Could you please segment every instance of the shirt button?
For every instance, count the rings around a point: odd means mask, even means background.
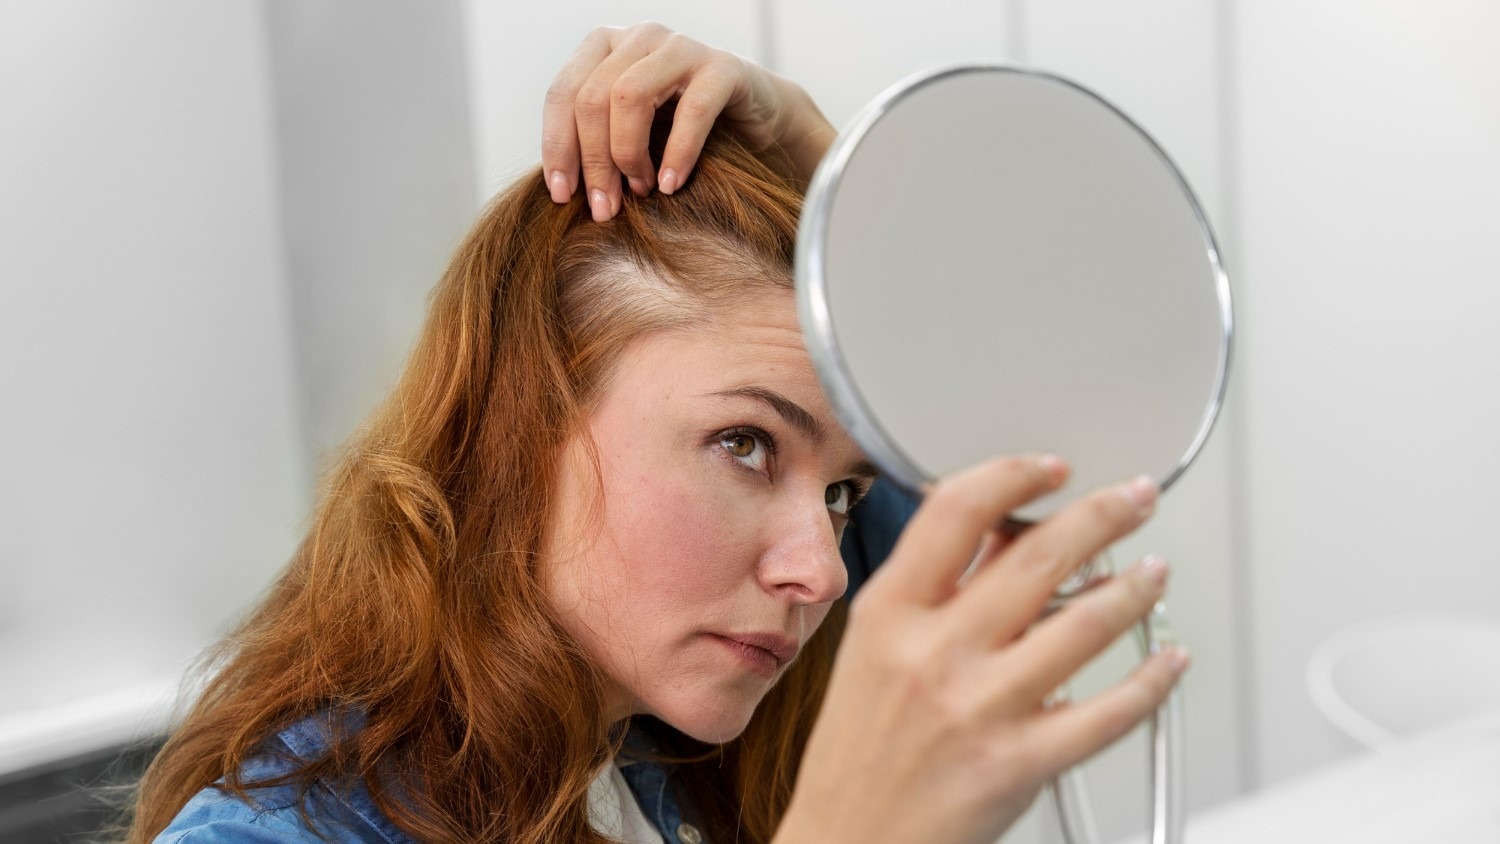
[[[678,838],[684,844],[702,844],[703,839],[699,830],[691,824],[683,823],[677,827],[676,832]]]

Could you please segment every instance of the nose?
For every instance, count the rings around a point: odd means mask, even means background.
[[[794,604],[819,604],[831,602],[841,596],[847,588],[848,578],[830,517],[820,488],[817,496],[787,503],[777,517],[767,521],[767,544],[757,572],[764,589]]]

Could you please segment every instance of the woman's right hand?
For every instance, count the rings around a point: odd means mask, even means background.
[[[1010,541],[993,530],[1007,514],[1063,484],[1068,470],[1060,460],[1045,456],[997,459],[935,485],[913,517],[891,557],[854,600],[825,702],[806,749],[792,802],[776,842],[970,842],[990,844],[1025,811],[1047,781],[1121,737],[1162,703],[1187,664],[1186,652],[1172,648],[1146,661],[1126,680],[1092,700],[1052,709],[1043,707],[1047,696],[1150,611],[1165,591],[1166,563],[1154,557],[1090,590],[1038,623],[1055,588],[1108,545],[1139,527],[1154,510],[1157,488],[1148,478],[1097,491]],[[966,579],[963,574],[978,555],[978,565]]]
[[[669,194],[685,183],[717,118],[733,122],[754,145],[781,145],[805,179],[809,180],[836,133],[808,94],[798,85],[740,56],[708,46],[651,21],[628,27],[600,27],[591,32],[558,74],[547,93],[543,124],[542,170],[554,202],[567,202],[583,184],[595,221],[611,220],[621,207],[622,174],[635,194],[644,195],[656,187]],[[648,153],[650,130],[658,108],[675,99],[676,105],[658,173]]]

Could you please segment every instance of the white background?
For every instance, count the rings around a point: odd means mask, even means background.
[[[1202,460],[1164,502],[1158,521],[1121,556],[1161,549],[1177,564],[1169,605],[1197,662],[1187,681],[1191,805],[1201,808],[1337,759],[1354,749],[1314,713],[1301,686],[1304,661],[1323,636],[1358,620],[1403,610],[1500,612],[1500,559],[1486,531],[1500,507],[1500,341],[1492,327],[1500,302],[1495,246],[1500,220],[1500,7],[1483,0],[1390,0],[855,2],[848,0],[527,4],[454,0],[422,4],[231,2],[33,3],[0,4],[0,773],[103,743],[157,723],[165,712],[160,690],[255,597],[296,545],[320,468],[394,378],[429,288],[478,203],[535,163],[545,85],[591,25],[653,19],[764,62],[808,87],[836,125],[902,75],[936,63],[990,57],[1071,75],[1115,101],[1156,136],[1183,168],[1214,219],[1236,289],[1241,331],[1227,416]],[[1109,837],[1142,824],[1140,738],[1094,765],[1093,790]],[[1093,689],[1127,669],[1127,653],[1111,653],[1080,685]],[[932,161],[931,176],[961,185],[962,175]],[[1030,821],[1011,841],[1043,834]]]

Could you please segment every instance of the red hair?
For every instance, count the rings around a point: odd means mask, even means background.
[[[588,822],[587,787],[621,739],[604,719],[602,674],[548,605],[539,569],[562,449],[581,427],[629,341],[741,297],[788,289],[801,194],[790,164],[777,150],[755,153],[722,130],[711,137],[691,182],[674,196],[628,197],[615,221],[595,225],[581,196],[556,206],[539,176],[506,189],[480,216],[433,293],[427,319],[397,387],[348,448],[326,486],[307,537],[265,600],[214,652],[206,688],[140,783],[130,842],[147,842],[165,827],[194,793],[219,781],[243,798],[253,786],[237,773],[275,732],[318,712],[358,712],[364,725],[335,737],[329,752],[279,779],[309,786],[319,778],[361,778],[387,817],[419,841],[604,842]],[[719,748],[668,735],[669,749],[692,758],[677,776],[708,835],[725,841],[769,842],[790,798],[793,777],[829,675],[841,611],[834,613],[762,703],[744,734]]]

